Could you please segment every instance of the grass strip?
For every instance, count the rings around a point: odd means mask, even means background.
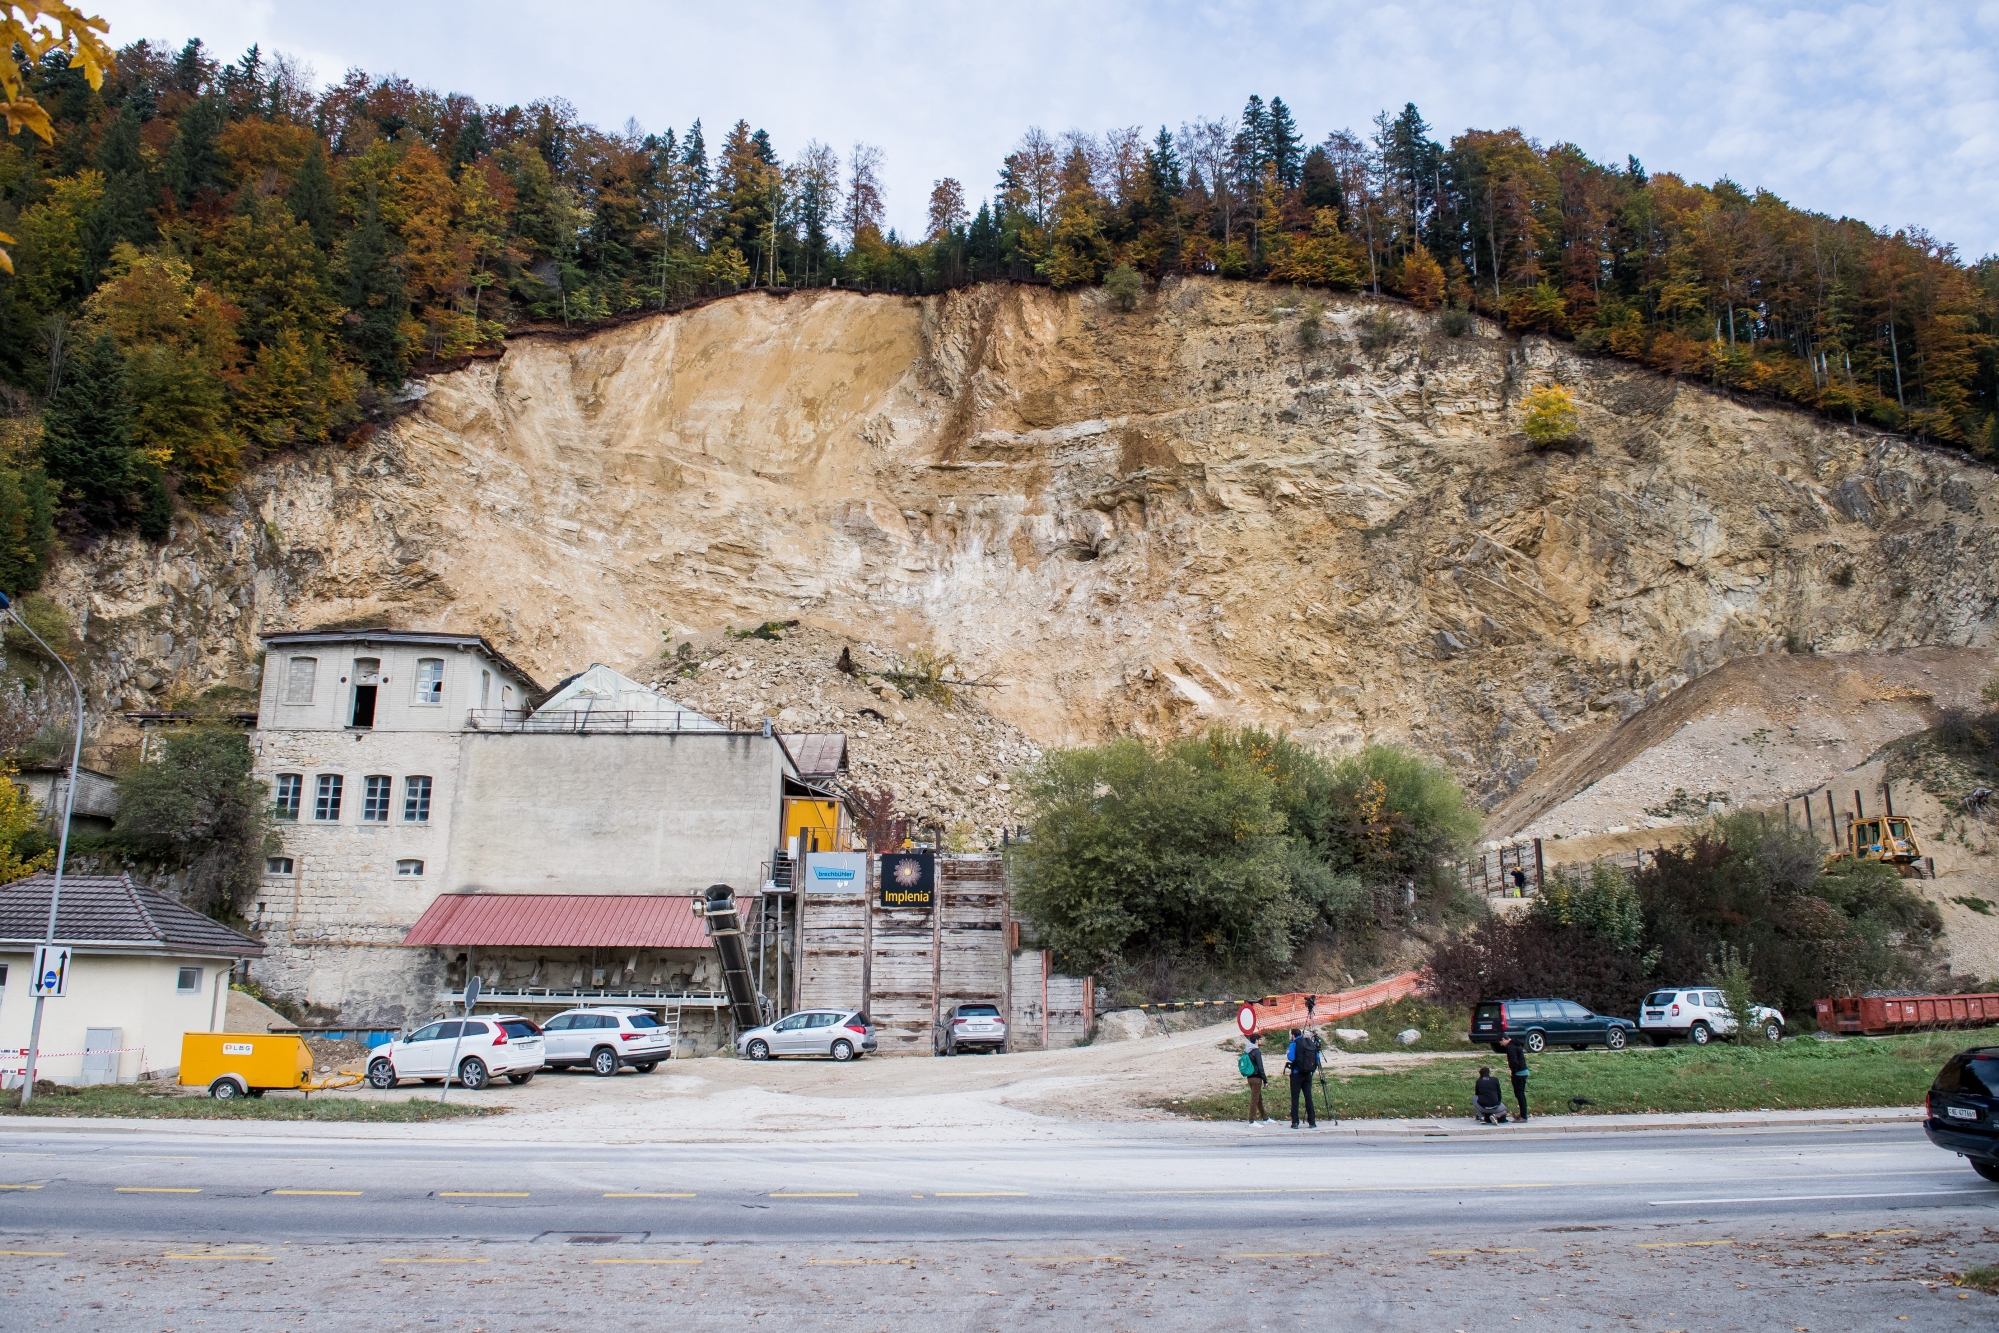
[[[1999,1044],[1999,1029],[1868,1039],[1786,1041],[1778,1045],[1630,1048],[1622,1052],[1551,1050],[1530,1058],[1529,1108],[1533,1115],[1649,1113],[1834,1108],[1920,1104],[1939,1067],[1954,1053],[1971,1046]],[[1504,1059],[1484,1052],[1465,1058],[1449,1058],[1381,1072],[1325,1073],[1333,1108],[1319,1107],[1321,1118],[1376,1119],[1471,1117],[1473,1083],[1480,1065],[1491,1066],[1511,1099]],[[1247,1090],[1158,1104],[1158,1108],[1207,1120],[1248,1119]],[[1284,1115],[1288,1091],[1282,1076],[1275,1076],[1264,1096],[1274,1115]]]
[[[0,1115],[63,1118],[112,1118],[360,1122],[416,1122],[500,1114],[507,1108],[438,1102],[434,1100],[380,1101],[338,1097],[213,1099],[201,1092],[128,1084],[85,1087],[57,1087],[53,1092],[39,1092],[23,1109],[16,1091],[0,1099]]]

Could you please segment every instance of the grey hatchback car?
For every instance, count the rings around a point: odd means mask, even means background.
[[[753,1060],[765,1060],[788,1056],[821,1056],[844,1062],[875,1051],[878,1046],[873,1028],[856,1009],[815,1009],[796,1012],[765,1026],[749,1030],[737,1037],[736,1052]]]

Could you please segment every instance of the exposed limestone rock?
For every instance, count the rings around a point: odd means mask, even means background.
[[[1363,353],[1353,328],[1375,305],[1340,297],[1309,347],[1280,290],[1189,279],[1120,314],[1098,293],[995,286],[921,300],[840,292],[744,297],[570,341],[522,338],[499,360],[434,378],[411,415],[358,448],[279,457],[254,474],[230,507],[185,522],[164,549],[123,538],[65,560],[51,590],[89,624],[100,706],[153,706],[176,691],[252,680],[258,630],[357,620],[483,633],[548,683],[595,660],[636,671],[676,639],[783,618],[896,651],[911,642],[954,654],[968,676],[1007,683],[979,701],[1038,746],[1191,729],[1214,719],[1259,721],[1331,747],[1404,739],[1451,764],[1488,803],[1513,791],[1568,729],[1630,714],[1729,658],[1759,653],[1987,644],[1999,585],[1993,474],[1965,460],[1767,404],[1750,405],[1537,338],[1445,337],[1432,317],[1401,314],[1408,335],[1384,353]],[[1539,455],[1515,431],[1521,394],[1556,381],[1576,392],[1587,448]]]

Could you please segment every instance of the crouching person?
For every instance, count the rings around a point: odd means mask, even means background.
[[[1474,1088],[1475,1112],[1478,1122],[1485,1124],[1507,1123],[1509,1118],[1505,1107],[1501,1086],[1488,1067],[1481,1067]]]

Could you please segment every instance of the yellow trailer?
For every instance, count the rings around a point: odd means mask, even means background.
[[[184,1033],[178,1082],[183,1086],[206,1086],[212,1098],[227,1100],[242,1096],[261,1097],[266,1090],[308,1088],[314,1060],[303,1038],[292,1034]]]

